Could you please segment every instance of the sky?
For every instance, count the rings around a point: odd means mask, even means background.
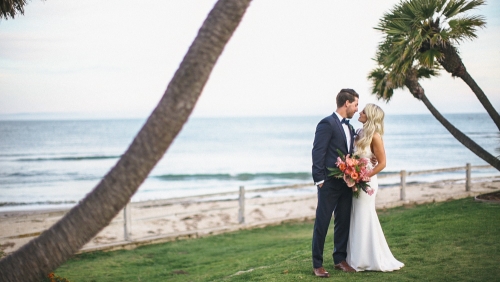
[[[28,116],[38,118],[50,117],[73,118],[145,118],[152,112],[164,93],[169,82],[196,35],[199,28],[216,1],[212,0],[151,0],[139,5],[137,1],[121,0],[96,1],[32,0],[25,7],[25,13],[13,19],[0,19],[0,118]],[[367,103],[377,103],[389,114],[429,113],[423,103],[412,97],[408,90],[398,90],[390,102],[377,101],[370,93],[370,81],[365,77],[376,66],[372,59],[383,34],[374,29],[382,15],[396,4],[399,0],[346,0],[342,1],[322,0],[254,0],[217,63],[192,115],[200,117],[225,116],[322,116],[330,114],[335,108],[335,97],[341,88],[354,88],[360,95],[360,108]],[[500,110],[500,36],[500,1],[489,0],[485,6],[471,13],[486,16],[487,26],[477,32],[479,38],[460,44],[459,49],[463,61],[469,72],[486,94],[495,108]],[[486,112],[466,83],[443,72],[442,76],[421,82],[430,101],[443,113]]]

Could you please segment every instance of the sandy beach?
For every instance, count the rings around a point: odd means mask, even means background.
[[[123,212],[119,213],[115,219],[95,237],[82,248],[81,252],[127,248],[133,248],[140,245],[162,242],[186,238],[195,238],[243,229],[261,227],[291,221],[300,221],[313,219],[315,215],[316,201],[316,193],[294,196],[266,197],[246,198],[244,208],[244,223],[238,223],[239,204],[237,199],[231,200],[206,200],[193,197],[183,200],[165,200],[131,203],[130,208],[129,238],[125,241]],[[443,201],[475,196],[481,194],[500,190],[500,176],[485,178],[473,179],[470,192],[465,191],[464,180],[452,180],[410,185],[406,189],[406,201],[400,201],[400,187],[392,187],[380,189],[377,195],[377,209],[384,209],[404,205],[411,205]],[[26,211],[4,212],[0,213],[0,252],[6,255],[16,250],[59,220],[68,210],[39,210],[37,211]]]

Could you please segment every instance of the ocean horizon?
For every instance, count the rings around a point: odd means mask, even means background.
[[[312,183],[311,172],[311,149],[316,125],[324,116],[286,117],[191,117],[164,156],[132,198],[134,202],[216,193],[237,191],[239,186],[244,186],[249,190],[268,187]],[[0,211],[41,208],[71,207],[92,190],[126,150],[146,119],[60,119],[32,120],[23,118],[2,120],[0,115]],[[454,139],[440,123],[429,114],[387,114],[384,139],[388,163],[383,173],[396,173],[402,170],[412,171],[464,166],[468,163],[475,165],[487,164]],[[476,113],[444,114],[453,124],[489,152],[496,156],[500,155],[500,134],[487,114]],[[445,179],[464,178],[464,172],[450,172],[437,174],[409,177],[408,182],[428,182]],[[499,175],[495,169],[473,171],[473,177]],[[398,183],[399,177],[383,179],[380,184],[389,186]],[[356,114],[351,123],[356,129],[361,127]],[[292,190],[288,193],[300,193]]]

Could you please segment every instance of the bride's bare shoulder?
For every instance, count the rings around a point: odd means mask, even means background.
[[[375,147],[381,146],[381,147],[385,146],[383,144],[383,140],[380,134],[376,132],[375,132],[372,138],[372,142],[371,144],[372,148]]]

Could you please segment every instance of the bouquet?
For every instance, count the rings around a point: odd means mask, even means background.
[[[353,156],[351,157],[348,153],[345,157],[341,151],[337,149],[339,156],[336,163],[337,167],[335,168],[327,168],[330,172],[327,176],[333,176],[337,178],[343,178],[349,188],[350,187],[353,191],[353,196],[357,198],[359,197],[359,190],[362,190],[371,196],[375,192],[369,185],[370,178],[368,175],[371,171],[368,167],[369,159],[365,158],[361,158],[358,156]]]

